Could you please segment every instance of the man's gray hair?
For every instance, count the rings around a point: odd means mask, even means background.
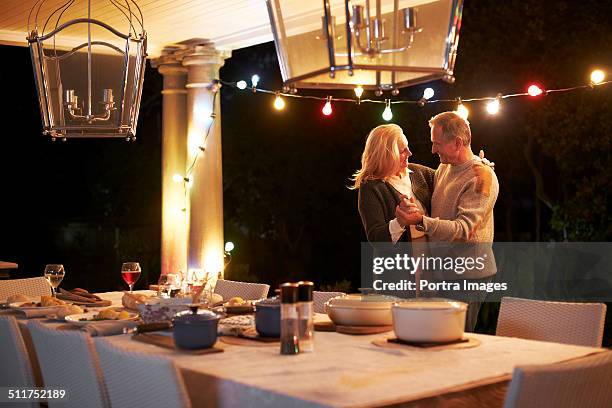
[[[450,111],[441,113],[431,118],[429,121],[430,128],[437,126],[441,129],[443,138],[448,142],[458,136],[461,139],[464,146],[469,146],[471,142],[471,132],[469,122],[460,116],[455,112]]]

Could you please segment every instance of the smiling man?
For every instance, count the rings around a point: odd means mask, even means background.
[[[432,154],[438,154],[441,162],[434,175],[434,189],[431,202],[431,216],[423,215],[414,205],[406,202],[396,208],[396,216],[401,225],[414,225],[428,236],[430,242],[492,243],[494,234],[493,210],[499,191],[499,185],[495,172],[478,157],[473,154],[471,147],[471,132],[469,123],[454,112],[444,112],[433,117],[429,122],[431,130]],[[479,269],[474,268],[461,275],[451,276],[450,279],[489,280],[497,271],[492,251],[489,251],[485,268]],[[467,330],[472,331],[475,326],[480,302],[470,303],[466,325]],[[481,249],[491,246],[484,245],[471,247]],[[480,256],[476,253],[468,255]]]

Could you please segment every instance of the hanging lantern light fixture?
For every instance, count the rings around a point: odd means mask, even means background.
[[[146,62],[146,34],[141,10],[134,0],[112,0],[95,2],[96,8],[92,8],[91,0],[69,0],[55,10],[51,5],[58,3],[53,0],[37,0],[30,12],[28,20],[28,39],[43,125],[43,134],[49,135],[54,139],[112,137],[120,137],[134,141]],[[103,15],[107,22],[96,19]]]
[[[438,79],[454,82],[453,71],[457,52],[463,0],[323,0],[321,9],[320,2],[299,2],[292,0],[266,0],[282,75],[286,86],[302,88],[317,88],[328,89],[337,88],[352,89],[359,85],[366,89],[382,92]]]

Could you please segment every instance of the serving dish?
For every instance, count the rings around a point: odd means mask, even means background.
[[[417,299],[395,303],[392,307],[393,328],[396,336],[401,340],[415,342],[448,342],[461,339],[464,333],[467,305],[466,303],[444,299]]]

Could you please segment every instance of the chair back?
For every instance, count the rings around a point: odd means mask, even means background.
[[[35,386],[33,372],[30,358],[17,321],[14,316],[6,315],[0,315],[0,362],[0,384],[5,387],[21,387],[30,388]],[[15,403],[2,406],[19,407],[25,407],[24,403]],[[32,406],[38,406],[37,402],[29,405]]]
[[[20,294],[28,296],[32,296],[51,295],[51,290],[50,286],[44,277],[39,277],[19,279],[0,280],[0,301],[3,301],[13,295]]]
[[[77,330],[61,330],[49,328],[36,321],[29,321],[28,325],[38,358],[45,387],[66,389],[68,395],[66,401],[49,399],[49,407],[77,407],[100,408],[109,407],[107,393],[97,355],[91,337],[87,333]]]
[[[167,358],[152,354],[147,354],[121,349],[114,346],[105,339],[99,339],[95,343],[106,382],[111,404],[114,407],[157,407],[174,408],[191,407],[190,402],[182,376],[176,366]]]
[[[214,293],[221,295],[225,301],[229,300],[230,298],[238,296],[246,300],[259,300],[267,297],[270,285],[258,283],[252,283],[235,281],[219,279],[216,284],[214,291]]]
[[[606,305],[602,303],[581,303],[555,302],[507,297],[503,297],[501,303],[496,333],[498,336],[515,337],[536,340],[596,347],[601,347],[606,310]]]
[[[578,407],[601,408],[608,408],[612,406],[612,388],[609,383],[612,376],[612,352],[608,351],[590,356],[565,362],[553,364],[516,367],[508,389],[504,406],[506,408],[573,408]]]
[[[339,296],[346,295],[342,292],[333,292],[317,291],[313,291],[313,308],[315,313],[326,313],[324,309],[324,304],[330,299]]]

